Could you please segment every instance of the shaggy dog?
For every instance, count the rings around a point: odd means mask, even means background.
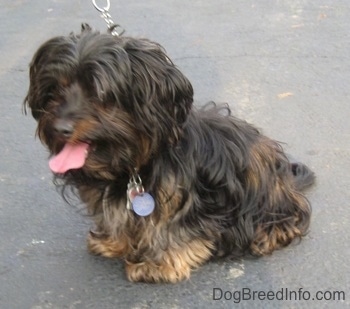
[[[81,34],[55,37],[43,44],[35,54],[30,66],[30,87],[24,103],[38,123],[37,135],[50,151],[51,157],[49,164],[57,179],[63,180],[64,185],[76,188],[96,226],[88,235],[88,248],[92,253],[111,258],[118,257],[125,261],[127,278],[132,281],[159,282],[176,282],[188,278],[192,270],[214,257],[239,257],[245,255],[262,256],[287,245],[307,232],[309,226],[311,210],[308,201],[301,191],[313,183],[314,175],[304,164],[290,162],[279,144],[263,135],[251,125],[232,116],[228,106],[210,103],[199,109],[192,108],[193,90],[189,81],[172,62],[160,45],[145,39],[112,36],[94,31],[87,25],[83,25]]]

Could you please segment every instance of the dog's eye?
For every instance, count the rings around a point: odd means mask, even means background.
[[[60,85],[53,85],[49,87],[47,91],[47,101],[55,100],[59,100],[65,97],[65,92],[64,88],[59,86]]]

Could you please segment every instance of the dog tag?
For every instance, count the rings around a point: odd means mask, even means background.
[[[148,193],[143,193],[136,195],[133,199],[132,204],[132,208],[137,215],[142,216],[147,216],[151,214],[154,210],[155,206],[155,202],[153,197]]]
[[[133,188],[133,184],[131,183],[129,183],[127,188],[126,195],[127,202],[126,207],[128,210],[132,209],[130,197],[131,196],[130,192]]]
[[[144,191],[144,189],[142,185],[142,181],[139,175],[133,175],[130,179],[127,188],[127,203],[126,208],[130,210],[132,209],[132,203],[134,198],[138,195],[143,193]]]
[[[131,182],[128,184],[127,195],[127,204],[126,208],[130,210],[132,209],[132,203],[134,199],[137,195],[142,194],[144,191],[144,189],[141,184],[135,183],[136,182]]]

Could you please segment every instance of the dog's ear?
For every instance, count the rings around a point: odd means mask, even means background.
[[[50,85],[52,78],[47,74],[42,73],[46,70],[49,56],[52,51],[63,39],[62,37],[57,37],[49,40],[40,46],[34,55],[30,63],[29,68],[29,88],[26,96],[24,100],[23,107],[25,114],[27,114],[27,110],[30,109],[34,118],[38,120],[40,116],[46,101],[48,101],[52,93]]]
[[[92,32],[93,30],[90,25],[86,23],[82,23],[81,26],[81,33]]]
[[[193,89],[190,82],[172,62],[168,57],[162,47],[158,44],[145,39],[127,39],[124,47],[129,57],[133,78],[132,85],[132,89],[134,105],[133,107],[140,118],[141,125],[145,131],[158,130],[158,134],[162,133],[169,139],[173,141],[178,139],[182,124],[184,123],[191,108],[193,101]]]
[[[30,108],[33,116],[37,121],[45,108],[45,105],[51,100],[57,90],[58,81],[60,76],[63,76],[62,72],[64,67],[64,59],[68,59],[67,55],[72,55],[72,46],[74,43],[71,37],[58,36],[50,39],[41,45],[34,55],[30,63],[29,70],[29,89],[24,101],[24,110]]]

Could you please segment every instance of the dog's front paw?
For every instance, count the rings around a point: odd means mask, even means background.
[[[88,236],[87,243],[88,249],[92,254],[99,255],[109,258],[121,257],[126,255],[128,251],[128,245],[126,241],[120,240],[115,240],[110,237],[104,235],[100,235],[93,232],[90,232]]]
[[[169,283],[176,283],[183,280],[188,279],[190,276],[191,270],[189,265],[183,265],[180,267],[176,268],[171,265],[165,264],[157,265],[151,262],[134,263],[126,262],[126,272],[128,280],[135,282],[139,282],[158,283],[162,282]]]

